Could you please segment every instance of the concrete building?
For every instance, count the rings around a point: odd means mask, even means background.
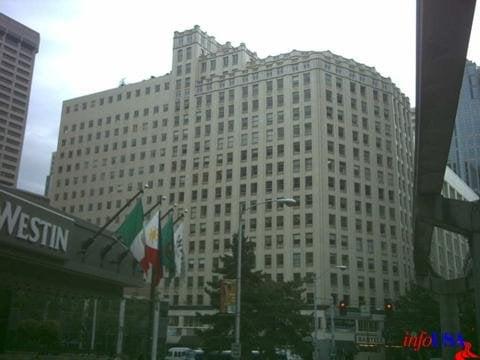
[[[0,184],[11,186],[16,186],[26,124],[28,107],[35,57],[38,50],[40,38],[39,34],[20,23],[0,13]]]
[[[143,198],[147,208],[165,194],[169,203],[190,209],[186,224],[186,274],[162,286],[172,305],[170,335],[178,340],[180,336],[192,335],[197,311],[210,308],[204,288],[220,258],[229,248],[232,234],[237,231],[238,207],[282,196],[296,198],[301,205],[293,209],[269,204],[248,212],[245,217],[247,235],[256,242],[257,266],[278,280],[298,280],[315,273],[320,279],[319,294],[322,304],[326,304],[334,293],[351,307],[382,308],[386,299],[394,299],[404,292],[413,274],[411,232],[413,160],[413,141],[409,100],[391,81],[372,68],[326,51],[295,51],[261,59],[244,45],[221,44],[196,26],[190,30],[175,33],[171,73],[162,76],[65,101],[63,107],[58,146],[49,194],[53,205],[87,220],[102,224],[135,192],[139,184],[148,183],[152,188]],[[305,296],[313,304],[313,287],[308,287]],[[335,267],[341,264],[349,268],[343,272]]]
[[[337,316],[336,327],[336,339],[343,343],[349,342],[356,344],[359,351],[355,359],[368,359],[372,360],[379,359],[384,359],[384,328],[383,324],[384,316],[381,312],[370,311],[364,307],[360,307],[359,311],[350,313],[347,318]],[[464,276],[465,265],[469,254],[468,240],[458,234],[435,228],[433,235],[430,258],[433,270],[446,279],[452,279]],[[443,197],[461,200],[474,201],[479,199],[475,192],[457,175],[447,166],[445,173],[442,193]],[[321,342],[323,358],[328,359],[328,351],[331,337],[330,326],[330,309],[321,309],[320,314],[320,328],[319,337]]]
[[[464,276],[465,262],[468,258],[469,250],[468,240],[457,233],[450,232],[439,228],[434,228],[433,238],[430,258],[434,270],[443,277],[447,279],[452,279]],[[477,201],[479,197],[458,175],[447,166],[444,179],[444,185],[442,191],[442,196],[453,199],[471,201]]]
[[[467,61],[465,67],[463,80],[459,99],[455,125],[450,148],[448,163],[452,170],[460,176],[475,192],[480,193],[480,93],[480,71],[474,62]]]

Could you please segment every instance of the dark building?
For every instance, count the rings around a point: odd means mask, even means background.
[[[140,269],[129,251],[113,237],[111,233],[103,233],[88,245],[89,241],[99,228],[52,207],[45,197],[0,185],[0,353],[20,345],[12,339],[13,334],[18,334],[22,324],[50,320],[59,322],[64,342],[75,341],[74,345],[64,343],[64,347],[85,348],[81,327],[70,326],[77,323],[78,314],[84,314],[83,305],[92,309],[92,304],[101,303],[100,312],[105,311],[107,304],[111,308],[121,300],[125,287],[139,287],[144,285]],[[109,348],[115,342],[118,310],[114,309],[109,326]],[[74,308],[75,303],[83,306]],[[104,325],[99,319],[99,327]]]

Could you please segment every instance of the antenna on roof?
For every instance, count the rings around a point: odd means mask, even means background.
[[[126,78],[123,78],[120,80],[119,87],[125,86],[126,84],[126,80],[125,82]]]

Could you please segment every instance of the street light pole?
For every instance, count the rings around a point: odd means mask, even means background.
[[[319,330],[318,309],[318,297],[317,280],[317,276],[315,273],[314,282],[314,293],[315,291],[314,300],[314,324],[315,328],[314,337],[314,360],[318,360],[319,356],[318,347],[318,334]]]
[[[237,351],[241,352],[240,345],[240,326],[241,304],[241,277],[242,251],[243,240],[242,227],[242,219],[245,208],[244,204],[240,204],[239,211],[239,226],[237,234],[237,263],[236,295],[236,303],[235,310],[236,308],[235,321],[235,345],[238,349]],[[240,355],[237,357],[240,358]]]
[[[318,309],[318,286],[317,281],[329,270],[325,270],[320,276],[315,273],[314,276],[314,330],[314,360],[318,360],[319,356],[318,346],[318,342],[319,324],[317,311]],[[335,300],[332,295],[332,303],[330,311],[331,333],[331,341],[330,358],[334,360],[336,359],[335,348],[335,334],[334,316]],[[343,271],[347,269],[347,265],[338,265],[334,267]]]
[[[331,327],[331,351],[330,356],[331,360],[335,360],[336,358],[335,339],[335,330],[334,315],[335,299],[333,295],[332,297],[332,303],[330,315]]]
[[[239,226],[237,234],[237,258],[236,281],[236,290],[235,323],[235,341],[233,345],[235,348],[234,352],[232,348],[232,355],[233,359],[240,360],[241,358],[240,326],[241,321],[241,290],[242,268],[242,257],[243,235],[243,215],[247,210],[269,203],[275,202],[284,204],[290,207],[297,204],[296,200],[289,198],[278,198],[265,201],[251,206],[247,209],[241,202],[239,209]]]

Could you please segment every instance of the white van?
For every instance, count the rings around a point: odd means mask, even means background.
[[[189,360],[194,359],[195,352],[191,349],[187,347],[173,347],[168,350],[165,360]]]

